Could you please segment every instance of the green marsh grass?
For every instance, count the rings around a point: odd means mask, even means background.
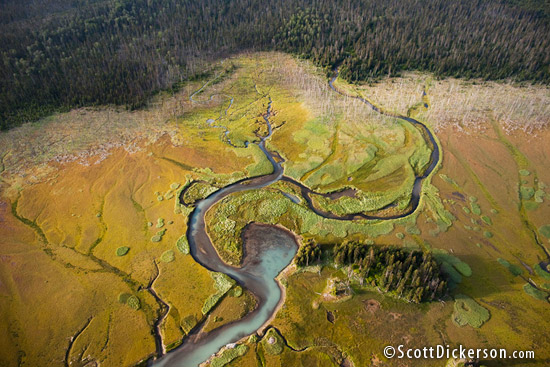
[[[523,287],[524,291],[530,296],[536,299],[541,300],[546,300],[549,294],[540,290],[539,290],[528,283],[525,283]]]
[[[512,264],[506,260],[501,258],[498,258],[497,261],[502,265],[506,267],[512,275],[517,276],[523,274],[523,271],[519,266]]]
[[[211,277],[214,281],[214,286],[217,291],[216,293],[207,298],[202,308],[203,315],[208,314],[212,309],[227,292],[236,284],[235,280],[226,275],[222,273],[213,272],[209,272]]]
[[[539,232],[544,236],[547,238],[550,238],[550,224],[547,224],[540,227],[539,228]]]
[[[539,208],[540,204],[537,202],[531,201],[527,201],[523,203],[525,204],[524,205],[525,209],[529,211],[533,211]]]
[[[193,204],[197,201],[205,198],[209,195],[216,191],[218,188],[213,186],[206,182],[193,182],[186,191],[183,196],[183,202],[186,204]]]
[[[471,298],[465,295],[457,294],[455,297],[454,310],[452,317],[453,322],[460,326],[470,325],[474,328],[480,328],[490,317],[489,311]]]
[[[549,272],[542,269],[540,265],[541,264],[537,264],[533,267],[534,269],[536,274],[542,278],[546,280],[550,280],[550,274]]]
[[[230,296],[239,298],[238,297],[242,296],[243,292],[243,290],[241,286],[235,286],[230,292]]]
[[[225,366],[237,358],[242,356],[246,354],[248,350],[248,345],[241,344],[233,348],[229,348],[224,350],[220,355],[213,358],[210,363],[210,367],[221,367]]]
[[[264,349],[268,354],[273,355],[278,355],[282,353],[285,347],[284,342],[282,338],[279,334],[274,328],[270,328],[262,339],[261,343]]]
[[[165,225],[164,220],[163,218],[158,218],[156,227],[158,228],[162,228]]]
[[[184,234],[177,240],[176,245],[177,249],[182,253],[185,254],[189,254],[190,249],[189,246],[186,234]]]
[[[535,194],[535,191],[533,187],[527,186],[521,186],[520,189],[520,197],[524,200],[529,200],[533,198]]]
[[[116,249],[116,255],[120,257],[123,256],[124,256],[129,252],[130,248],[126,246],[122,246]]]
[[[174,251],[170,250],[167,250],[162,254],[160,260],[166,263],[167,263],[171,262],[175,260],[175,256]]]
[[[481,216],[481,209],[479,205],[475,202],[471,202],[470,207],[471,205],[471,212],[479,216],[480,214]]]
[[[456,187],[460,187],[459,186],[453,179],[448,176],[444,174],[439,174],[439,177],[443,179],[446,182]]]
[[[141,304],[139,298],[133,295],[131,295],[131,296],[127,298],[126,303],[129,307],[135,310],[139,310],[141,308]]]

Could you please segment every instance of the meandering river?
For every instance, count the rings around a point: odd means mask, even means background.
[[[264,119],[268,128],[268,134],[260,139],[259,146],[273,167],[271,174],[239,181],[222,188],[197,203],[190,217],[187,234],[191,254],[198,263],[210,270],[227,274],[234,279],[242,286],[254,294],[257,300],[257,308],[243,318],[218,328],[206,334],[196,333],[187,337],[182,345],[154,362],[154,366],[194,367],[205,361],[224,346],[254,333],[271,318],[281,301],[282,289],[274,279],[292,260],[296,253],[298,245],[293,234],[285,229],[269,225],[251,224],[244,231],[244,254],[242,267],[234,267],[222,262],[206,232],[205,214],[215,204],[230,194],[242,191],[262,188],[282,179],[292,182],[299,186],[303,196],[311,210],[321,216],[338,220],[377,219],[387,220],[408,216],[418,208],[423,180],[430,175],[439,162],[440,157],[439,148],[432,133],[424,124],[410,117],[388,114],[360,96],[347,96],[358,99],[379,113],[409,122],[420,129],[432,149],[430,161],[423,173],[415,178],[409,207],[406,211],[397,215],[385,216],[368,215],[363,213],[340,216],[320,210],[313,205],[310,196],[315,193],[301,183],[283,175],[281,159],[276,160],[276,155],[265,148],[265,142],[272,134],[272,127],[269,118],[271,114],[271,98]],[[347,95],[334,86],[338,73],[329,82],[330,87],[339,94]]]

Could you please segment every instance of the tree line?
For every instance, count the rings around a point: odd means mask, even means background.
[[[332,252],[326,256],[338,266],[350,266],[359,278],[360,284],[375,287],[385,293],[391,293],[410,302],[418,303],[438,299],[447,292],[447,282],[441,272],[440,267],[429,252],[408,251],[393,247],[370,245],[354,241],[347,241],[340,244],[334,245]],[[320,246],[311,240],[307,240],[300,248],[294,262],[299,266],[308,266],[320,262],[322,253]]]
[[[476,77],[491,79],[508,78],[546,83],[550,82],[550,26],[544,0],[426,0],[345,0],[341,1],[319,0],[234,0],[229,2],[220,0],[76,0],[69,2],[58,0],[7,0],[0,3],[0,128],[5,129],[56,111],[84,105],[116,104],[138,109],[155,91],[171,89],[180,82],[194,78],[203,73],[206,62],[244,50],[281,50],[309,59],[328,70],[341,64],[341,75],[349,81],[375,80],[386,75],[395,75],[404,70],[427,70],[442,76]]]

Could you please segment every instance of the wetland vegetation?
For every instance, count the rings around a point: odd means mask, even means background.
[[[188,74],[177,87],[147,100],[147,107],[131,111],[109,107],[78,109],[1,133],[2,160],[0,213],[2,246],[0,318],[8,333],[1,336],[0,365],[31,365],[114,365],[167,364],[182,356],[196,365],[215,353],[206,363],[211,366],[274,366],[281,365],[374,366],[392,363],[380,353],[385,345],[399,342],[411,347],[438,344],[536,349],[535,366],[546,364],[550,343],[540,329],[548,326],[548,240],[547,153],[548,89],[544,86],[501,84],[514,108],[508,110],[496,102],[503,92],[490,83],[436,78],[461,69],[460,62],[448,70],[420,64],[415,69],[437,71],[437,75],[418,73],[380,79],[379,84],[351,84],[343,78],[328,79],[326,69],[287,54],[269,52],[237,55],[209,65],[208,72]],[[362,66],[362,39],[350,40],[338,50],[312,48],[313,55],[306,55],[299,34],[326,27],[325,20],[307,9],[287,18],[277,31],[292,35],[278,47],[296,50],[329,69],[355,43],[357,52],[342,62],[340,71],[348,81],[380,77],[390,67],[411,68],[389,58],[386,66]],[[544,73],[493,72],[481,64],[474,76],[545,80]],[[533,97],[524,127],[519,125],[525,95]],[[526,19],[547,22],[540,11],[523,9]],[[136,106],[153,88],[145,87],[137,93]],[[134,7],[121,7],[131,25]],[[422,366],[443,366],[447,361],[422,361]],[[509,12],[512,7],[500,4],[491,12]],[[334,32],[352,27],[352,22],[335,25]],[[442,111],[455,98],[451,115]]]

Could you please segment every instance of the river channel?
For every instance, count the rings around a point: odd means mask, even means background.
[[[209,270],[224,273],[236,280],[240,285],[254,294],[257,300],[257,308],[241,319],[218,328],[206,334],[198,332],[192,333],[185,339],[183,344],[154,362],[154,366],[196,367],[227,344],[234,343],[243,338],[254,333],[272,318],[282,298],[282,288],[275,279],[280,272],[290,264],[297,251],[298,246],[295,236],[290,232],[280,227],[251,223],[244,231],[244,254],[242,267],[229,266],[220,259],[207,233],[205,219],[206,212],[219,201],[233,193],[265,187],[283,179],[298,185],[309,208],[319,215],[328,218],[339,220],[371,219],[388,220],[407,216],[414,212],[419,204],[422,182],[436,167],[440,158],[439,148],[431,131],[422,123],[410,117],[386,113],[360,96],[348,96],[360,100],[376,112],[411,123],[420,130],[431,150],[430,162],[421,174],[415,178],[409,207],[403,213],[387,216],[370,215],[362,213],[340,216],[320,210],[313,205],[310,196],[315,193],[301,183],[283,175],[282,159],[266,148],[265,142],[273,133],[269,118],[271,114],[271,98],[266,113],[263,117],[268,128],[268,134],[260,139],[258,145],[273,167],[273,173],[266,175],[242,180],[224,187],[198,202],[190,216],[187,234],[191,254],[196,261]],[[346,96],[346,94],[333,85],[338,73],[329,82],[330,87],[337,93]]]

